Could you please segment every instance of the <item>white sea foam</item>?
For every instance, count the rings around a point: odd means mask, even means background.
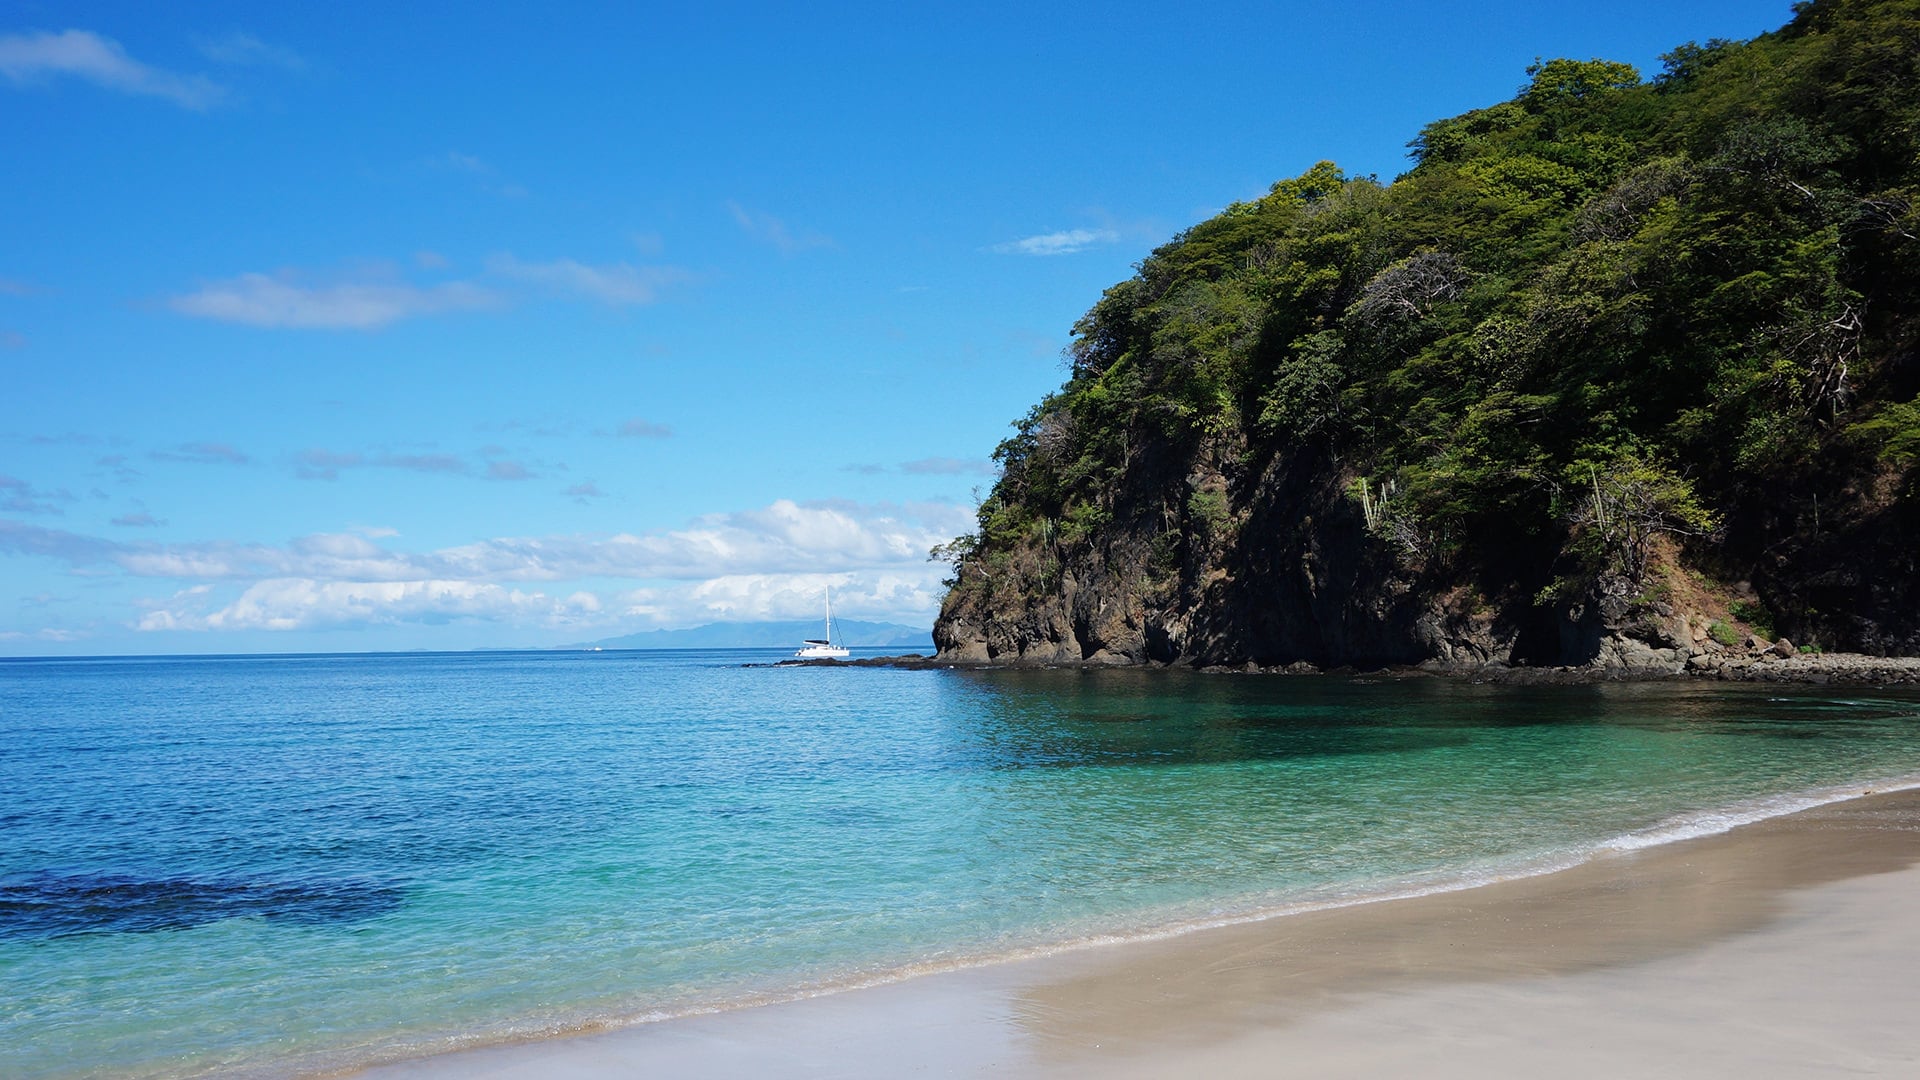
[[[1759,798],[1727,806],[1674,816],[1651,827],[1563,851],[1499,864],[1374,884],[1316,898],[1217,910],[1206,917],[1181,919],[1133,929],[1098,933],[996,953],[913,965],[826,986],[817,986],[792,997],[806,997],[892,983],[929,974],[1046,957],[1083,949],[1164,940],[1203,930],[1242,925],[1308,913],[1459,892],[1501,882],[1544,876],[1568,870],[1600,858],[1724,833],[1743,826],[1873,795],[1920,789],[1920,775],[1909,775]]]
[[[1868,795],[1920,788],[1920,777],[1908,776],[1867,784],[1857,784],[1763,798],[1721,809],[1678,815],[1651,827],[1608,840],[1599,845],[1599,851],[1626,852],[1723,833],[1742,826]]]
[[[1910,775],[1764,797],[1717,808],[1676,815],[1653,826],[1559,852],[1504,863],[1368,885],[1313,898],[1218,909],[1203,917],[1181,918],[994,951],[963,954],[862,971],[774,990],[760,990],[720,999],[625,1010],[568,1013],[386,1047],[380,1051],[321,1053],[263,1071],[243,1070],[230,1076],[283,1075],[290,1063],[304,1071],[327,1073],[443,1054],[589,1034],[792,1002],[895,984],[922,977],[1029,961],[1090,949],[1162,941],[1198,932],[1317,912],[1460,892],[1497,883],[1551,875],[1603,858],[1725,833],[1743,826],[1877,794],[1920,789],[1920,775]]]
[[[1765,797],[1722,807],[1676,815],[1650,827],[1562,851],[1513,861],[1363,887],[1329,896],[1260,906],[1128,932],[1099,934],[1025,951],[1018,956],[989,959],[983,962],[1053,954],[1073,949],[1165,939],[1193,932],[1333,909],[1444,894],[1565,871],[1600,858],[1729,832],[1739,827],[1872,795],[1920,789],[1920,775],[1908,775]]]

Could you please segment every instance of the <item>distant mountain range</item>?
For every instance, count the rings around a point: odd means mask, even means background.
[[[822,621],[812,620],[753,622],[722,622],[682,629],[649,631],[564,646],[558,648],[651,649],[798,647],[804,639],[816,637],[822,632]],[[837,619],[834,623],[835,643],[857,648],[878,647],[932,652],[931,630],[890,623]]]

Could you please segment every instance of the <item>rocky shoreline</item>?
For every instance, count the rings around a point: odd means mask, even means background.
[[[1227,674],[1312,675],[1457,678],[1477,682],[1524,684],[1585,684],[1605,682],[1716,681],[1881,686],[1920,685],[1920,657],[1887,657],[1848,653],[1782,653],[1775,645],[1762,650],[1744,652],[1706,652],[1675,658],[1635,657],[1645,662],[1563,666],[1514,666],[1496,662],[1474,665],[1435,660],[1416,665],[1363,669],[1350,666],[1323,668],[1303,661],[1284,665],[1193,666],[1192,671]],[[982,660],[910,654],[849,660],[787,660],[775,666],[810,667],[880,667],[955,670],[1016,670],[1137,668],[1164,669],[1182,665],[1101,660],[1088,662],[1035,661],[1016,659]]]

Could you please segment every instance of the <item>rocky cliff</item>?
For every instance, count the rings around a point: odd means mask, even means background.
[[[1322,165],[1175,237],[1076,324],[1069,382],[1025,417],[995,454],[1003,473],[981,509],[979,529],[941,552],[956,568],[934,636],[943,660],[1035,663],[1486,667],[1588,666],[1646,673],[1720,668],[1807,649],[1920,655],[1920,362],[1913,339],[1920,307],[1920,3],[1820,0],[1775,35],[1676,48],[1656,79],[1605,61],[1540,63],[1516,99],[1429,125],[1414,143],[1415,168],[1387,186]]]

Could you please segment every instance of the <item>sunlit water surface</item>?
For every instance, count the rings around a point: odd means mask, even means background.
[[[752,667],[779,654],[741,652],[507,653],[176,659],[0,660],[0,1075],[17,1078],[301,1071],[609,1020],[636,1020],[1311,903],[1445,887],[1564,864],[1601,850],[1712,830],[1855,788],[1920,776],[1920,697],[1868,690],[1795,690],[1692,684],[1517,688],[1422,680],[1209,676],[1167,671],[971,672]]]

